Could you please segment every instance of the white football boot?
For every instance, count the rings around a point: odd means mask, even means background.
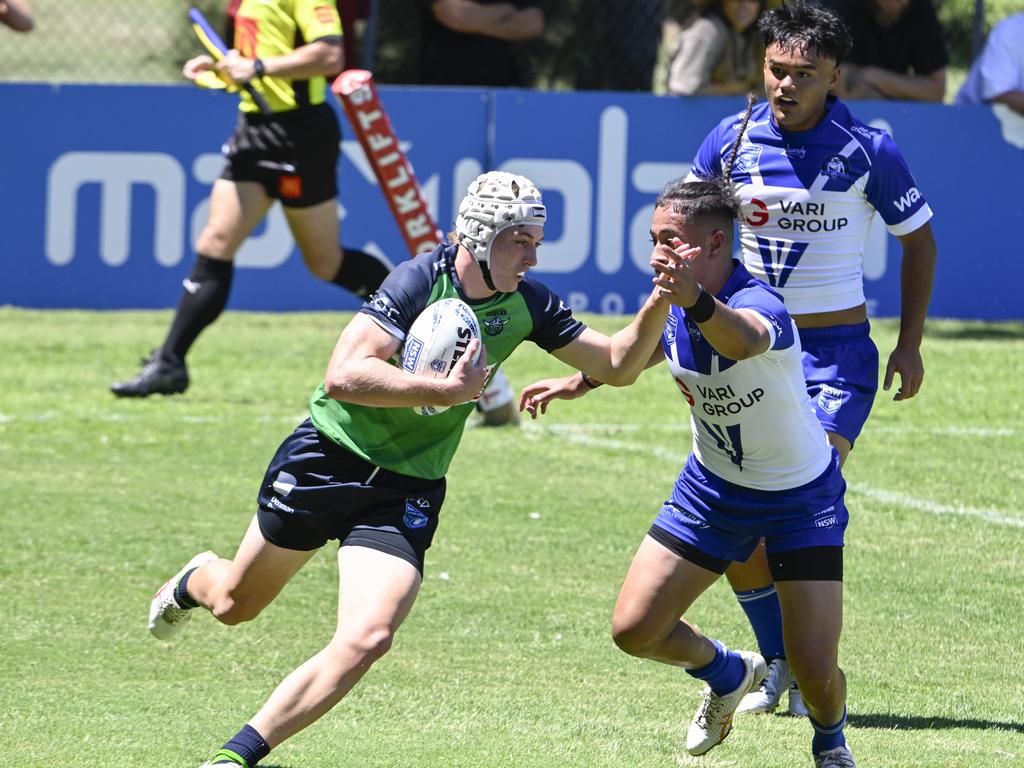
[[[733,716],[742,698],[762,681],[768,673],[767,665],[761,655],[746,651],[738,651],[745,665],[745,674],[738,687],[729,693],[720,696],[713,693],[710,688],[705,689],[704,698],[689,727],[687,735],[686,749],[693,756],[703,755],[726,738],[731,729]]]
[[[809,713],[803,701],[801,693],[795,681],[789,689],[788,706],[788,710],[790,714],[800,717],[808,717]]]
[[[217,559],[217,555],[210,551],[206,551],[195,556],[177,573],[162,585],[152,599],[149,616],[149,631],[160,640],[171,640],[191,618],[191,610],[183,608],[175,601],[174,592],[184,574],[190,570]]]
[[[771,713],[777,708],[783,695],[793,685],[793,678],[787,660],[783,658],[776,658],[769,663],[767,675],[758,688],[743,697],[736,711],[737,714],[754,714]]]
[[[817,753],[814,757],[814,762],[815,768],[856,768],[856,764],[850,751],[846,746],[841,746],[833,749]]]

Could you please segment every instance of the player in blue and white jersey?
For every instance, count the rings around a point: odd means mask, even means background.
[[[894,141],[884,132],[861,123],[831,92],[840,77],[840,65],[852,42],[840,17],[821,7],[797,0],[765,14],[759,23],[766,50],[764,73],[766,102],[723,120],[706,138],[693,161],[691,178],[704,178],[725,173],[744,205],[739,228],[744,265],[752,273],[780,292],[800,332],[807,388],[819,418],[844,463],[868,416],[878,387],[878,351],[870,337],[863,283],[863,259],[869,228],[877,211],[902,248],[900,334],[886,366],[884,388],[889,390],[897,374],[901,381],[894,399],[900,401],[915,397],[925,374],[920,349],[933,280],[936,248],[929,221],[933,215]],[[747,563],[729,569],[729,580],[754,629],[762,653],[769,659],[770,673],[763,686],[742,703],[738,712],[770,712],[791,682],[782,641],[778,602],[762,549]],[[803,714],[798,689],[790,692],[790,711]]]
[[[732,650],[709,638],[682,617],[694,601],[723,574],[730,563],[745,561],[764,538],[782,609],[785,637],[793,670],[803,690],[814,730],[812,753],[816,768],[855,768],[844,738],[846,682],[837,662],[842,620],[842,570],[844,533],[848,519],[839,457],[813,411],[803,378],[799,335],[781,297],[732,258],[732,229],[740,204],[726,181],[672,182],[656,202],[651,234],[661,258],[659,284],[673,305],[662,336],[662,349],[656,350],[648,365],[665,360],[691,412],[692,451],[672,491],[634,557],[618,598],[612,623],[615,643],[627,653],[683,668],[709,686],[687,733],[687,750],[701,756],[728,736],[738,703],[768,674],[762,655]],[[586,373],[534,383],[523,390],[519,405],[535,417],[554,399],[574,399],[600,383]]]

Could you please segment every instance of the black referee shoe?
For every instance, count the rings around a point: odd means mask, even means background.
[[[189,387],[189,378],[186,366],[183,362],[165,360],[156,349],[143,362],[143,367],[135,377],[127,381],[113,383],[110,388],[113,394],[119,397],[145,397],[155,394],[175,394],[182,393]]]

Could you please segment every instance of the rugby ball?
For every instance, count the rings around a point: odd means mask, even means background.
[[[479,325],[476,317],[468,305],[459,299],[443,299],[428,306],[414,321],[408,332],[401,353],[401,364],[403,369],[414,374],[444,378],[448,376],[455,364],[465,352],[472,338],[480,339]],[[447,410],[449,406],[416,406],[412,409],[421,415],[435,415]],[[478,362],[482,344],[473,360],[474,366]]]

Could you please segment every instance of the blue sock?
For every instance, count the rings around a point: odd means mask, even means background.
[[[214,763],[219,758],[237,762],[245,768],[254,768],[258,762],[269,754],[270,748],[259,733],[247,723],[214,757]]]
[[[768,661],[777,658],[786,658],[783,639],[781,610],[774,583],[764,588],[734,593],[747,616],[755,635],[761,655]]]
[[[812,753],[816,755],[820,753],[846,744],[845,737],[843,732],[846,722],[846,711],[845,706],[842,718],[836,723],[830,726],[822,725],[809,716],[809,719],[815,732],[812,741]]]
[[[174,590],[174,597],[179,606],[183,608],[190,609],[198,607],[198,603],[187,591],[187,583],[191,575],[196,571],[198,566],[189,570],[182,576]]]
[[[715,658],[707,665],[701,668],[686,670],[689,675],[707,682],[713,693],[717,695],[723,695],[734,691],[741,683],[746,673],[746,667],[741,656],[737,653],[729,650],[720,642],[712,640],[716,650]]]

